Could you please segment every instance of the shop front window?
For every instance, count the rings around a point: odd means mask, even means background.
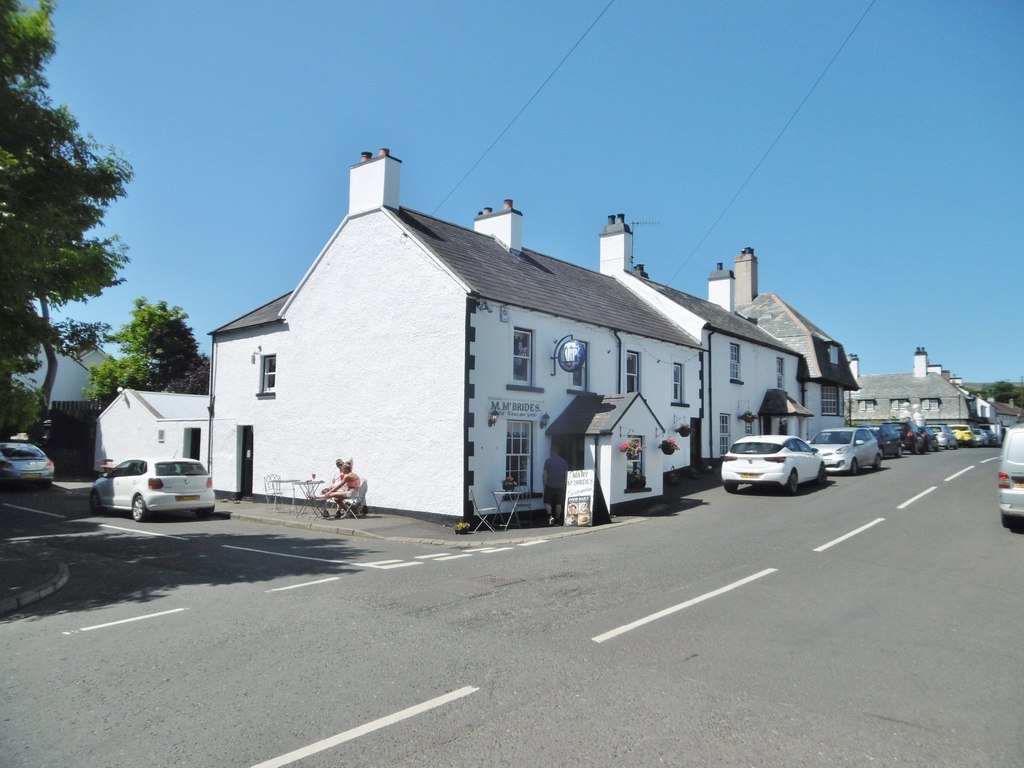
[[[505,477],[511,476],[515,481],[516,486],[530,486],[529,465],[532,449],[532,422],[526,421],[513,421],[509,420],[507,426],[505,468]]]

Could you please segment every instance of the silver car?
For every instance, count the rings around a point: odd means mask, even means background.
[[[42,488],[48,488],[53,483],[54,464],[41,449],[29,442],[2,442],[0,446],[0,483],[32,484]]]
[[[826,471],[832,473],[841,472],[856,476],[861,468],[869,467],[878,471],[882,463],[882,452],[876,439],[868,428],[847,427],[824,429],[814,436],[810,442],[811,447],[817,449],[824,463]]]
[[[959,444],[956,437],[947,424],[929,424],[928,427],[935,435],[937,439],[939,447],[946,450],[953,449],[958,449]]]
[[[1003,527],[1010,527],[1017,523],[1024,521],[1024,426],[1018,426],[1006,430],[1000,455],[997,495]]]
[[[211,477],[202,463],[191,459],[155,459],[144,458],[124,460],[106,472],[94,482],[89,501],[92,514],[98,515],[109,509],[128,511],[136,522],[146,521],[153,512],[192,510],[201,518],[209,516],[215,509],[215,496]]]

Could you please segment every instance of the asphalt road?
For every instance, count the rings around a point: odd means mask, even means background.
[[[3,658],[0,765],[7,766],[449,766],[895,766],[1018,767],[1024,763],[1023,710],[1024,536],[1001,528],[995,500],[995,449],[975,449],[890,460],[879,474],[832,478],[826,488],[806,487],[794,498],[752,488],[730,496],[718,487],[699,495],[700,504],[602,533],[471,551],[345,538],[221,519],[167,518],[141,525],[124,518],[90,518],[82,493],[0,493],[4,540],[69,563],[71,578],[63,590],[0,623]]]

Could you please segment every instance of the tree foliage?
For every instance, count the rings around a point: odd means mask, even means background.
[[[165,300],[152,304],[144,297],[136,298],[131,321],[116,332],[107,335],[106,340],[119,344],[122,356],[111,359],[91,370],[88,397],[107,403],[115,397],[119,387],[153,391],[169,391],[193,394],[207,394],[209,365],[207,357],[200,354],[192,329],[186,323],[188,316],[179,306],[169,306]]]
[[[53,1],[41,0],[31,6],[15,0],[0,0],[0,282],[0,392],[15,393],[16,408],[9,399],[0,396],[0,423],[24,425],[23,389],[14,377],[36,370],[39,347],[44,349],[47,367],[43,388],[43,401],[48,400],[56,370],[56,351],[80,348],[90,336],[95,340],[104,327],[73,322],[51,326],[49,312],[70,302],[86,300],[121,282],[118,273],[127,261],[124,247],[115,236],[96,235],[108,205],[123,195],[132,174],[130,166],[112,149],[80,135],[78,123],[66,107],[54,105],[46,92],[48,84],[43,71],[56,49],[51,20]]]

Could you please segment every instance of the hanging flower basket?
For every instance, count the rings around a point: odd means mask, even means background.
[[[678,450],[678,445],[675,440],[671,438],[667,438],[660,443],[660,448],[665,455],[671,455]]]
[[[642,448],[642,444],[638,438],[632,438],[621,444],[620,451],[626,454],[627,459],[634,460],[639,458]]]
[[[753,423],[758,417],[749,410],[739,415],[739,419],[743,421],[748,424]]]
[[[680,424],[676,430],[679,435],[683,437],[689,436],[691,432],[691,427],[686,424]]]

